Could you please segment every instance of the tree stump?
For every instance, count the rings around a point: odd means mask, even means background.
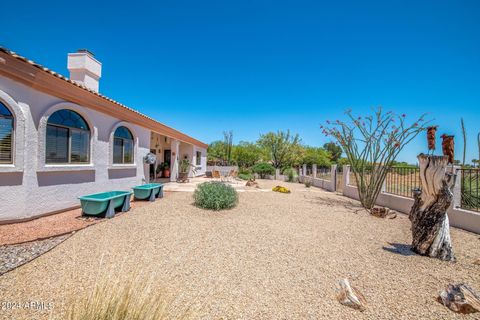
[[[447,210],[453,199],[453,194],[452,190],[455,183],[456,175],[447,171],[448,163],[448,157],[444,156],[435,156],[420,154],[418,157],[420,168],[420,172],[421,190],[415,190],[414,195],[414,202],[409,217],[412,224],[412,251],[419,254],[437,258],[448,261],[455,261],[454,253],[452,248]]]

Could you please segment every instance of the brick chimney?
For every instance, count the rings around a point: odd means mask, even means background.
[[[88,88],[97,92],[99,91],[99,80],[101,76],[101,70],[102,66],[100,62],[94,58],[94,54],[85,49],[81,49],[74,53],[69,53],[68,56],[67,67],[70,73],[70,79],[78,83],[83,85]]]

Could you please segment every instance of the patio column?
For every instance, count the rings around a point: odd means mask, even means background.
[[[307,165],[305,164],[303,164],[302,169],[304,177],[305,176],[307,175]]]
[[[336,191],[337,183],[337,165],[335,164],[333,165],[331,165],[331,169],[330,176],[331,176],[330,180],[331,184],[331,188],[330,191]]]
[[[346,186],[349,184],[350,174],[350,165],[344,165],[343,168],[343,180],[342,185],[343,183],[342,191],[343,189],[343,194],[345,195]]]
[[[316,178],[317,172],[317,164],[313,164],[312,167],[312,177],[315,178]]]
[[[171,173],[170,177],[170,181],[176,181],[178,177],[178,170],[179,162],[178,164],[179,154],[179,149],[180,141],[173,139],[172,138],[171,145],[171,167],[170,169]]]

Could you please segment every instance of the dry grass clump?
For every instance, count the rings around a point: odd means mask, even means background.
[[[179,315],[173,315],[171,308],[172,300],[168,298],[164,292],[151,288],[150,281],[137,277],[133,277],[121,282],[117,276],[115,279],[107,278],[97,282],[93,291],[88,295],[78,300],[69,310],[67,320],[152,320],[175,319],[189,319],[188,310]]]

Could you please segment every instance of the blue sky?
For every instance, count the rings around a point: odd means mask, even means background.
[[[407,1],[403,0],[355,1],[172,1],[136,2],[125,4],[120,2],[24,1],[8,1],[2,4],[3,15],[0,21],[0,44],[67,76],[66,54],[80,48],[89,48],[103,64],[103,76],[99,85],[102,93],[206,142],[221,139],[223,130],[233,130],[235,140],[256,140],[260,133],[281,129],[299,133],[306,144],[321,145],[330,140],[321,134],[319,127],[325,120],[341,118],[345,109],[350,108],[360,115],[370,114],[370,108],[379,105],[412,118],[428,111],[442,133],[456,134],[458,159],[463,152],[459,118],[464,117],[468,132],[468,159],[478,158],[476,135],[480,128],[480,1]],[[413,162],[416,154],[427,149],[423,135],[403,151],[400,160]]]

